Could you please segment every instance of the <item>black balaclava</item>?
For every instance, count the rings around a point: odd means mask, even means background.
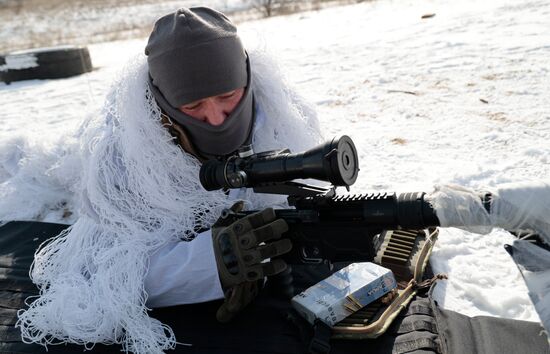
[[[248,57],[237,34],[236,27],[221,13],[206,7],[183,8],[161,18],[156,22],[145,50],[149,68],[149,85],[152,93],[161,109],[185,129],[197,150],[205,156],[222,156],[233,152],[247,141],[251,133],[253,123],[254,109],[253,95],[250,88],[251,74]],[[213,126],[182,113],[179,107],[197,100],[225,93],[246,86],[242,99],[237,106],[221,125]]]

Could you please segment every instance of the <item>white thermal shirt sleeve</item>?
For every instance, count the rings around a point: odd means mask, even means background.
[[[204,302],[224,298],[218,274],[212,243],[211,230],[199,234],[193,241],[176,241],[166,244],[151,255],[149,269],[144,282],[145,290],[148,295],[147,306],[151,308],[163,307]]]

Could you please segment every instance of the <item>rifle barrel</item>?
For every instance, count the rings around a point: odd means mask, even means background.
[[[393,229],[399,228],[406,229],[421,229],[435,226],[439,226],[439,221],[433,207],[425,198],[426,193],[419,192],[411,193],[378,193],[355,195],[340,195],[332,198],[320,197],[305,198],[296,204],[296,209],[302,212],[302,222],[335,223],[352,223],[360,227],[375,227]],[[315,217],[308,213],[308,219],[303,219],[304,213],[308,210],[314,212]],[[281,217],[289,217],[282,212]]]

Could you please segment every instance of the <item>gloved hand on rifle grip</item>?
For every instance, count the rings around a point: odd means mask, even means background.
[[[212,227],[213,244],[220,280],[227,299],[218,312],[218,320],[226,321],[252,301],[257,292],[258,281],[263,281],[263,277],[277,274],[285,270],[287,266],[283,260],[273,258],[284,254],[290,251],[292,247],[290,240],[286,239],[280,239],[281,235],[288,230],[288,224],[282,219],[277,219],[273,208],[268,208],[261,211],[230,222],[230,218],[220,218]],[[238,212],[242,210],[243,205],[241,201],[232,206],[231,211]]]

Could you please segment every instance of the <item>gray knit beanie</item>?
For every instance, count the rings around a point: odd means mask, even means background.
[[[225,15],[212,9],[204,7],[183,8],[161,18],[157,21],[150,36],[145,52],[148,57],[149,73],[153,83],[160,91],[171,106],[176,107],[207,97],[225,93],[245,86],[247,82],[247,56],[237,33],[236,28]]]
[[[156,23],[145,48],[149,69],[149,82],[151,91],[161,109],[185,129],[194,145],[201,154],[207,157],[225,155],[233,152],[250,140],[254,118],[254,98],[250,87],[251,73],[248,57],[237,34],[236,28],[225,15],[212,9],[204,7],[183,8],[161,18]],[[225,93],[242,87],[246,87],[243,97],[229,117],[220,126],[213,126],[182,113],[178,108],[183,105],[201,99]]]

